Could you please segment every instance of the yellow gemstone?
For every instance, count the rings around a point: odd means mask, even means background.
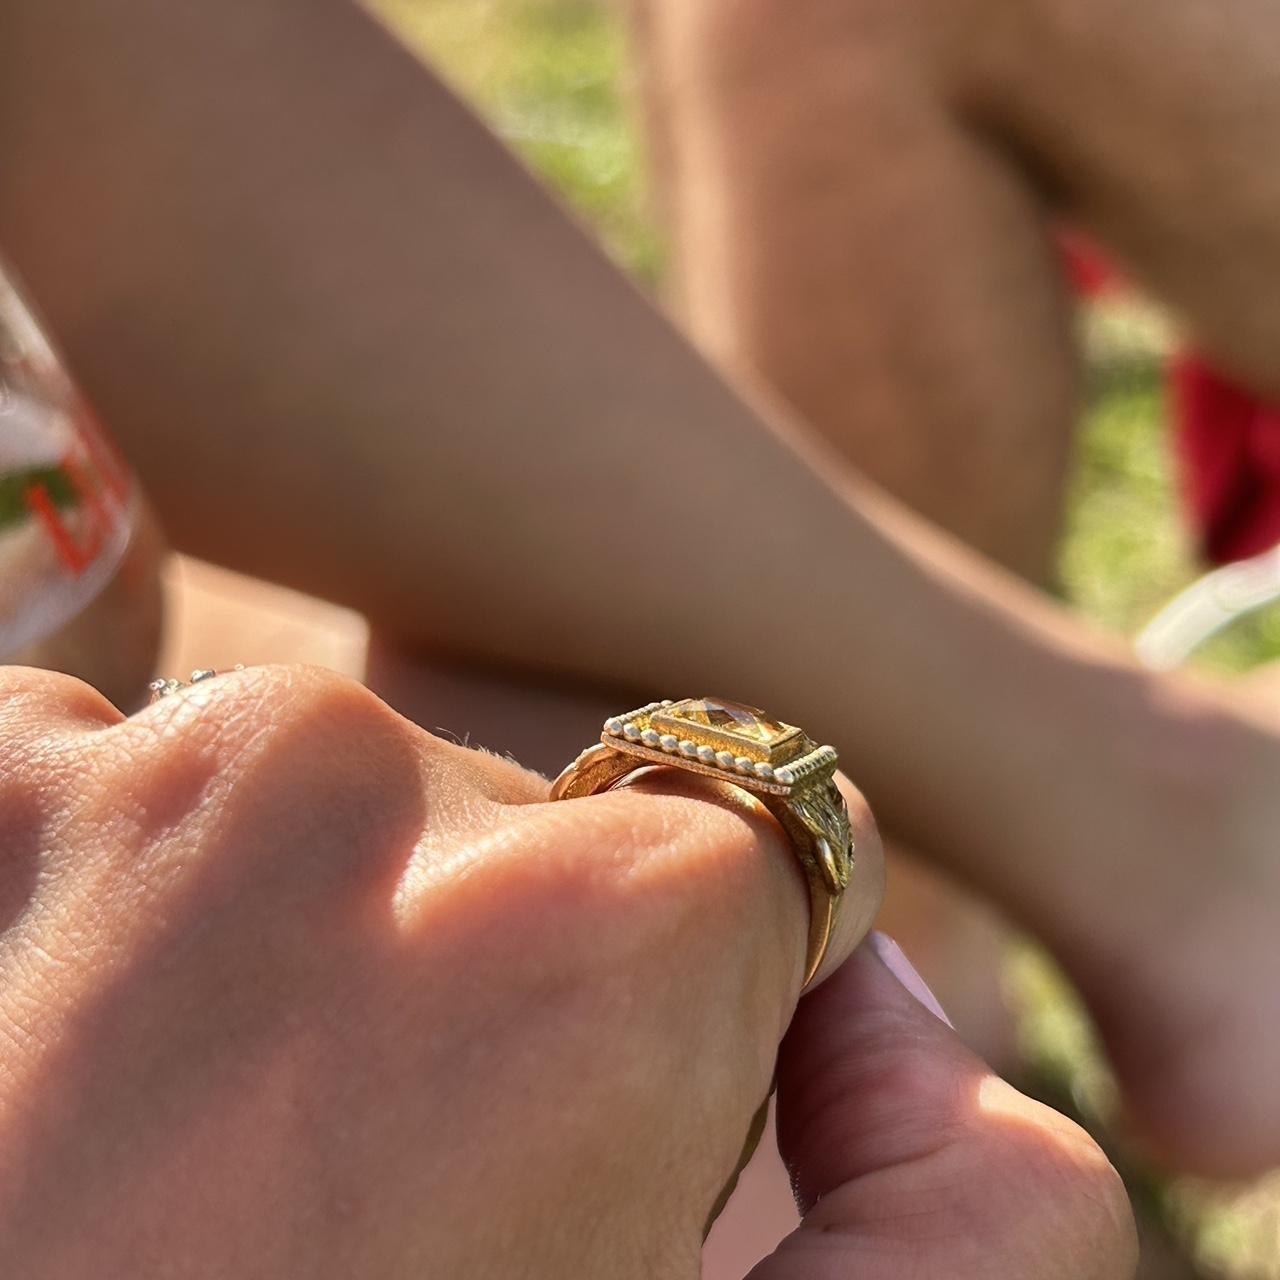
[[[706,697],[682,702],[668,709],[668,714],[673,718],[751,739],[764,744],[775,742],[790,732],[790,728],[768,717],[762,710],[734,701]]]

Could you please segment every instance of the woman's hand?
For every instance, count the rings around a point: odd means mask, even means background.
[[[44,673],[7,668],[0,675],[0,1255],[23,1280],[96,1277],[586,1277],[694,1280],[705,1216],[737,1159],[798,995],[808,903],[783,839],[740,795],[673,773],[591,800],[545,805],[546,783],[508,762],[441,742],[399,718],[359,686],[311,669],[259,669],[204,682],[127,720],[84,685]],[[865,950],[805,1005],[784,1051],[780,1107],[804,1194],[823,1196],[804,1228],[764,1269],[767,1277],[871,1275],[1124,1276],[1129,1241],[1122,1203],[1104,1161],[1078,1132],[993,1083]],[[879,894],[879,847],[865,807],[853,804],[861,882],[846,909],[833,967],[863,934]]]

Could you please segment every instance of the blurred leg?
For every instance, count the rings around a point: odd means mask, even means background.
[[[1270,0],[1136,0],[1119,5],[1099,0],[983,0],[957,83],[994,130],[1052,185],[1058,205],[1092,229],[1188,326],[1199,344],[1223,365],[1264,394],[1280,397],[1280,311],[1275,301],[1280,281],[1280,167],[1275,163],[1280,132],[1280,8]]]
[[[1046,202],[988,138],[957,119],[948,106],[942,72],[911,16],[886,22],[868,5],[829,0],[803,6],[731,0],[691,6],[682,0],[639,0],[634,11],[661,204],[672,236],[680,303],[694,335],[725,363],[767,383],[867,476],[1000,562],[1040,583],[1051,579],[1063,500],[1069,437],[1076,410],[1074,354],[1060,268],[1046,230]],[[1000,936],[994,916],[901,850],[892,858],[884,928],[901,939],[971,1043],[990,1061],[1008,1063],[1013,1047],[1000,997]]]
[[[1280,125],[1280,9],[1264,0],[1141,0],[1118,7],[1095,0],[822,0],[800,7],[773,0],[682,5],[676,0],[635,0],[660,171],[689,323],[722,360],[760,375],[866,474],[1002,562],[1035,579],[1046,575],[1061,498],[1062,454],[1071,419],[1071,346],[1045,224],[1047,210],[1087,226],[1175,311],[1218,362],[1264,393],[1280,394],[1280,172],[1272,162]],[[1096,1008],[1122,1071],[1147,1078],[1142,1110],[1166,1126],[1175,1115],[1191,1134],[1185,1098],[1250,1059],[1239,1051],[1244,1000],[1229,999],[1239,972],[1219,965],[1214,1036],[1183,1030],[1157,1047],[1152,1010],[1130,996],[1168,962],[1160,946],[1142,949],[1095,989]],[[951,932],[921,895],[905,905],[923,932]],[[1185,917],[1218,955],[1230,934],[1195,911]],[[1252,930],[1251,964],[1274,977],[1274,950]],[[1267,835],[1235,890],[1265,874]],[[1249,826],[1243,810],[1215,827],[1220,841]],[[1179,865],[1197,865],[1207,846],[1188,843]],[[1232,1137],[1238,1153],[1253,1144],[1243,1128]],[[1205,793],[1217,765],[1201,757]],[[1176,734],[1156,753],[1178,753]],[[1236,922],[1250,914],[1237,897]]]
[[[637,28],[663,208],[672,234],[682,308],[694,335],[725,363],[765,380],[866,475],[995,559],[1040,582],[1050,577],[1062,503],[1065,462],[1075,410],[1075,361],[1059,266],[1045,229],[1046,204],[997,144],[956,117],[917,5],[883,15],[874,4],[827,0],[795,7],[780,0],[717,0],[692,6],[679,0],[637,0]]]

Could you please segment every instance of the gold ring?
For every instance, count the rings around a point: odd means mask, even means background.
[[[758,708],[722,699],[702,698],[656,702],[605,721],[600,741],[587,749],[552,783],[551,800],[574,799],[607,791],[641,769],[665,765],[726,781],[747,791],[773,815],[790,840],[808,881],[811,911],[804,983],[806,989],[819,970],[831,938],[840,902],[852,876],[853,844],[847,808],[834,778],[839,760],[833,747],[818,745],[798,728],[771,718]]]

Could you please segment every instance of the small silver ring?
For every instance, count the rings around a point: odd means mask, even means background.
[[[157,678],[148,685],[150,696],[149,702],[153,704],[163,698],[183,689],[204,681],[221,673],[213,668],[193,670],[187,681],[174,678]],[[244,671],[244,664],[237,664],[230,670],[237,671]]]

